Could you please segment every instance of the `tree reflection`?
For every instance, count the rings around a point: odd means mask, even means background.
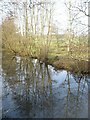
[[[56,86],[56,87],[53,86],[57,84],[56,82],[55,84],[51,78],[50,70],[48,69],[48,65],[47,65],[44,63],[39,63],[41,62],[35,59],[23,58],[16,57],[12,62],[14,64],[8,69],[8,64],[2,63],[6,65],[7,66],[3,67],[3,71],[6,75],[4,76],[5,80],[5,83],[8,83],[8,87],[12,92],[11,97],[12,95],[12,99],[15,103],[14,107],[15,109],[18,108],[17,112],[20,111],[20,116],[25,117],[39,117],[43,118],[48,117],[46,118],[58,117],[73,117],[77,115],[78,118],[78,112],[82,110],[80,110],[84,100],[82,99],[85,91],[84,90],[87,86],[87,79],[85,76],[81,75],[78,76],[74,74],[71,74],[68,70],[67,73],[66,78],[63,83],[62,83],[64,87],[60,86],[61,87]],[[6,104],[8,104],[7,98],[6,96],[3,98],[5,102],[6,100]],[[13,69],[14,69],[14,73],[12,74]],[[8,74],[6,74],[7,72],[8,70]],[[81,94],[82,92],[83,94],[83,95]],[[5,62],[7,61],[2,61]],[[77,94],[76,92],[77,90]],[[61,114],[60,112],[61,110]]]
[[[87,83],[87,78],[86,80],[87,76],[80,74],[78,76],[74,74],[73,75],[73,79],[76,81],[77,85],[77,89],[75,88],[71,89],[70,86],[70,82],[72,82],[70,78],[71,74],[70,76],[70,72],[67,72],[67,77],[68,89],[68,93],[66,99],[66,118],[72,117],[77,118],[78,118],[79,111],[81,110],[81,106],[84,104],[85,104],[82,99],[83,99],[82,94],[84,94],[84,89],[85,89],[87,85],[84,83]],[[77,94],[75,95],[73,91],[73,89],[76,89],[77,90]],[[71,114],[70,112],[71,110]],[[88,101],[88,98],[87,99]],[[87,109],[88,111],[88,108]]]

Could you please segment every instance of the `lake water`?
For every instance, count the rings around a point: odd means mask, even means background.
[[[7,58],[3,58],[3,64],[2,62],[3,67],[2,72],[2,106],[3,108],[2,113],[2,117],[5,118],[88,118],[88,79],[89,79],[88,75],[76,74],[69,72],[71,71],[61,70],[56,70],[51,66],[41,62],[36,59],[31,59],[16,57],[12,59],[13,58],[5,57]]]

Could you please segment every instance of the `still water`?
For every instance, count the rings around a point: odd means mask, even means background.
[[[16,57],[12,59],[11,58],[3,59],[2,80],[3,87],[2,90],[3,91],[2,98],[2,103],[3,111],[2,117],[5,118],[88,118],[88,86],[87,84],[88,80],[88,76],[86,75],[78,74],[74,74],[69,71],[63,70],[56,70],[51,66],[41,62],[36,59],[33,59]]]

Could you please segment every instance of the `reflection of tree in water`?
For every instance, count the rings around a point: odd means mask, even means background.
[[[46,112],[48,109],[50,110],[51,101],[49,100],[52,100],[48,97],[50,97],[52,93],[50,76],[49,75],[47,66],[44,64],[39,64],[39,62],[38,60],[36,64],[31,61],[31,59],[28,59],[24,60],[26,59],[22,60],[23,59],[19,60],[18,61],[16,65],[16,72],[14,76],[14,79],[10,80],[10,79],[5,79],[8,83],[13,92],[14,98],[17,102],[18,106],[19,104],[22,110],[26,110],[26,115],[27,113],[29,117],[30,112],[31,114],[30,116],[34,117],[32,116],[39,111],[37,110],[39,109],[43,110],[42,111],[46,109],[47,109]],[[45,113],[45,112],[43,113],[44,115]],[[6,75],[8,76],[8,74]],[[31,112],[30,111],[31,108]],[[12,71],[12,68],[11,69]],[[10,75],[9,77],[10,78]]]
[[[77,83],[78,88],[76,89],[77,91],[77,95],[74,95],[72,92],[73,89],[71,88],[72,84],[70,72],[67,72],[67,76],[63,84],[66,87],[64,88],[61,86],[62,87],[53,88],[52,82],[50,75],[50,71],[48,70],[48,66],[43,63],[40,63],[38,60],[34,59],[32,60],[28,58],[22,58],[16,57],[16,63],[14,59],[12,63],[14,64],[10,67],[9,71],[6,69],[8,69],[6,65],[5,70],[3,67],[3,71],[5,72],[8,71],[8,74],[6,74],[5,79],[6,83],[7,82],[13,93],[12,94],[13,98],[16,102],[15,101],[15,105],[19,107],[19,110],[21,110],[21,112],[25,112],[22,114],[27,117],[62,117],[61,115],[62,114],[64,118],[65,117],[67,117],[71,116],[77,112],[79,112],[76,110],[79,106],[80,108],[81,101],[80,97],[81,93],[80,88],[80,84],[83,79],[83,78],[78,80],[80,81],[78,82]],[[73,78],[77,81],[78,78],[74,75],[74,77]],[[60,114],[61,109],[65,110],[64,112]],[[13,69],[15,70],[14,73],[15,74],[11,74]],[[62,97],[61,92],[66,96]],[[68,92],[62,92],[65,89]],[[73,113],[73,112],[73,108],[75,111],[75,113]],[[54,93],[54,92],[56,88],[56,93]],[[63,113],[67,113],[64,115],[63,114],[65,114]],[[72,112],[72,115],[69,114],[71,114]],[[60,97],[59,95],[60,93]],[[62,88],[62,91],[61,90]]]
[[[71,81],[70,76],[71,78],[70,72],[67,72],[67,76],[68,88],[68,92],[67,96],[66,100],[67,98],[66,107],[66,117],[70,118],[69,117],[71,116],[77,118],[78,118],[79,112],[80,111],[83,109],[83,104],[87,104],[84,102],[87,102],[82,100],[86,98],[83,98],[83,93],[84,95],[88,93],[86,92],[86,90],[84,94],[84,90],[87,86],[87,75],[80,74],[78,75],[73,74],[73,77],[77,84],[77,88],[78,89],[74,88],[73,89],[69,87],[72,86],[72,82],[70,86],[70,83]],[[75,95],[74,92],[71,90],[76,89],[77,93]],[[88,98],[86,99],[87,101],[88,103]],[[87,107],[87,112],[88,110],[88,105]],[[87,95],[85,96],[88,97]],[[83,117],[82,115],[81,117]]]

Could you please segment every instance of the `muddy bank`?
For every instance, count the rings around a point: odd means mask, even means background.
[[[39,58],[35,56],[34,57],[24,56],[20,56],[18,57],[29,59],[38,59],[42,65],[42,63],[44,63],[48,65],[52,65],[56,70],[67,70],[75,73],[84,74],[90,74],[90,68],[89,70],[90,66],[90,61],[80,60],[72,58],[69,58],[65,56],[66,57],[57,57],[59,56],[53,57],[43,58]],[[6,65],[4,65],[4,61],[8,61],[7,62],[9,61],[7,60],[8,58],[13,59],[16,57],[16,56],[11,53],[7,52],[3,52],[2,57],[2,64],[4,68]],[[8,64],[10,63],[8,63],[6,63]]]
[[[56,67],[54,68],[59,70],[63,69],[62,70],[64,69],[75,73],[87,74],[90,74],[90,69],[89,71],[90,65],[90,61],[80,60],[78,60],[73,58],[59,57],[61,58],[55,57],[57,58],[48,58],[45,60],[40,59],[42,60],[41,61],[45,62],[45,63],[54,66],[52,67]]]

